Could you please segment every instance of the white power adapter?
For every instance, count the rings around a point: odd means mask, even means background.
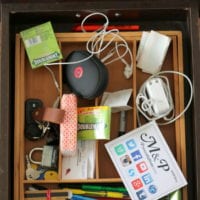
[[[193,93],[193,86],[191,80],[184,74],[180,72],[176,71],[162,71],[149,77],[141,86],[136,97],[136,103],[137,111],[138,111],[149,121],[161,119],[165,122],[159,122],[159,125],[166,125],[172,123],[178,119],[185,113],[192,101]],[[183,110],[177,115],[176,114],[177,111],[175,109],[171,91],[169,81],[169,79],[165,76],[162,74],[172,74],[179,75],[185,78],[189,84],[191,93],[188,102]],[[138,114],[138,124],[141,125],[141,122]]]
[[[152,79],[151,79],[145,84],[146,88],[146,93],[147,91],[148,98],[151,102],[151,106],[153,110],[156,117],[161,116],[165,115],[163,114],[168,114],[171,109],[166,93],[164,89],[164,84],[165,84],[161,78],[154,78]]]

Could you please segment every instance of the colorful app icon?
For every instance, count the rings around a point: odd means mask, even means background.
[[[150,173],[144,175],[143,174],[142,179],[145,184],[145,185],[149,184],[153,181],[152,177]]]
[[[117,155],[121,155],[125,153],[126,152],[125,147],[121,144],[118,145],[114,147],[114,148]]]
[[[136,194],[139,200],[143,200],[147,199],[147,195],[144,190],[139,190],[141,191],[136,192]]]
[[[134,177],[135,175],[135,170],[131,168],[132,169],[128,169],[128,174],[130,177]]]
[[[139,150],[132,152],[131,155],[134,161],[137,161],[141,159],[142,157],[142,156]]]
[[[126,155],[122,157],[121,156],[120,160],[122,164],[122,166],[125,166],[123,167],[130,165],[132,163],[131,159],[129,155]]]
[[[131,183],[134,189],[137,190],[143,187],[143,183],[142,183],[141,179],[138,178],[138,179],[133,180]]]
[[[148,168],[145,162],[144,161],[139,163],[136,165],[136,167],[139,173],[142,173],[148,170]]]
[[[154,185],[150,185],[148,189],[149,193],[154,194],[157,192],[157,187]]]
[[[134,139],[131,139],[127,141],[126,144],[128,149],[131,150],[135,148],[136,148],[137,144],[136,146],[136,143]]]

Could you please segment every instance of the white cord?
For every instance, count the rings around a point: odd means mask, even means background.
[[[118,57],[104,64],[110,64],[118,60],[121,60],[125,65],[124,74],[127,79],[131,77],[133,70],[133,60],[132,55],[127,43],[124,38],[119,35],[119,30],[117,29],[112,29],[108,31],[106,30],[108,26],[109,22],[108,18],[105,14],[96,12],[88,15],[82,20],[81,24],[81,28],[83,32],[87,32],[84,28],[84,23],[91,17],[95,15],[99,15],[103,17],[104,17],[106,22],[102,25],[102,27],[95,31],[95,34],[91,36],[91,38],[87,41],[86,45],[86,49],[90,54],[89,56],[83,59],[72,62],[60,62],[46,63],[45,66],[59,65],[72,64],[77,64],[86,61],[92,57],[93,55],[97,55],[99,58],[101,53],[113,43],[115,39],[119,39],[119,42],[115,42],[115,48],[112,49],[113,52],[116,51]],[[123,58],[128,52],[131,60],[131,64],[129,65]],[[119,47],[121,47],[125,48],[125,52],[121,55],[120,55],[119,51]],[[107,36],[111,36],[110,40],[107,42],[104,41]],[[114,55],[114,53],[110,56]]]
[[[50,73],[53,80],[55,86],[58,92],[58,96],[54,102],[53,105],[54,108],[58,108],[59,107],[60,97],[60,88],[55,76],[54,72],[47,66],[44,67],[50,72],[48,73]]]
[[[88,15],[82,20],[81,25],[82,32],[87,32],[84,28],[84,24],[86,21],[87,20],[91,17],[95,15],[99,15],[105,18],[106,21],[102,27],[101,29],[101,27],[97,30],[96,31],[106,30],[106,28],[107,28],[109,24],[109,20],[107,16],[105,14],[97,12],[93,13],[92,13]]]
[[[55,86],[58,92],[59,93],[60,93],[60,89],[59,85],[57,81],[54,73],[49,67],[45,66],[45,68],[49,71],[51,75]]]
[[[139,111],[148,121],[157,120],[162,118],[167,122],[159,123],[157,124],[161,125],[166,125],[172,123],[178,119],[186,112],[190,105],[192,101],[193,95],[193,86],[191,80],[183,73],[176,71],[161,71],[149,77],[143,84],[140,89],[136,98],[136,103],[137,111]],[[185,78],[189,84],[190,88],[190,97],[187,104],[183,110],[176,116],[174,116],[175,110],[172,97],[171,98],[171,93],[169,85],[169,82],[167,78],[168,77],[162,76],[164,74],[174,74],[179,75]],[[148,98],[145,90],[146,84],[147,82],[156,77],[158,77],[164,79],[166,84],[163,85],[163,87],[167,96],[168,101],[170,106],[169,111],[159,116],[156,115],[152,109],[152,104],[153,104],[152,100]],[[167,116],[172,112],[172,116],[170,117]],[[141,124],[139,117],[138,119],[138,123]],[[139,102],[143,101],[143,103],[142,104]],[[146,111],[147,113],[147,114],[145,113]]]

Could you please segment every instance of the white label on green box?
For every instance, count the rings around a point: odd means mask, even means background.
[[[32,68],[35,68],[40,67],[48,63],[56,61],[60,59],[62,59],[62,54],[59,47],[50,21],[45,23],[20,32],[20,34],[24,43],[27,54]]]

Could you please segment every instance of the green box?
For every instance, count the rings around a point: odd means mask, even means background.
[[[30,28],[20,32],[20,34],[24,43],[27,54],[32,68],[37,68],[42,66],[48,63],[56,61],[63,58],[59,47],[52,27],[51,22],[46,22],[46,23]]]

